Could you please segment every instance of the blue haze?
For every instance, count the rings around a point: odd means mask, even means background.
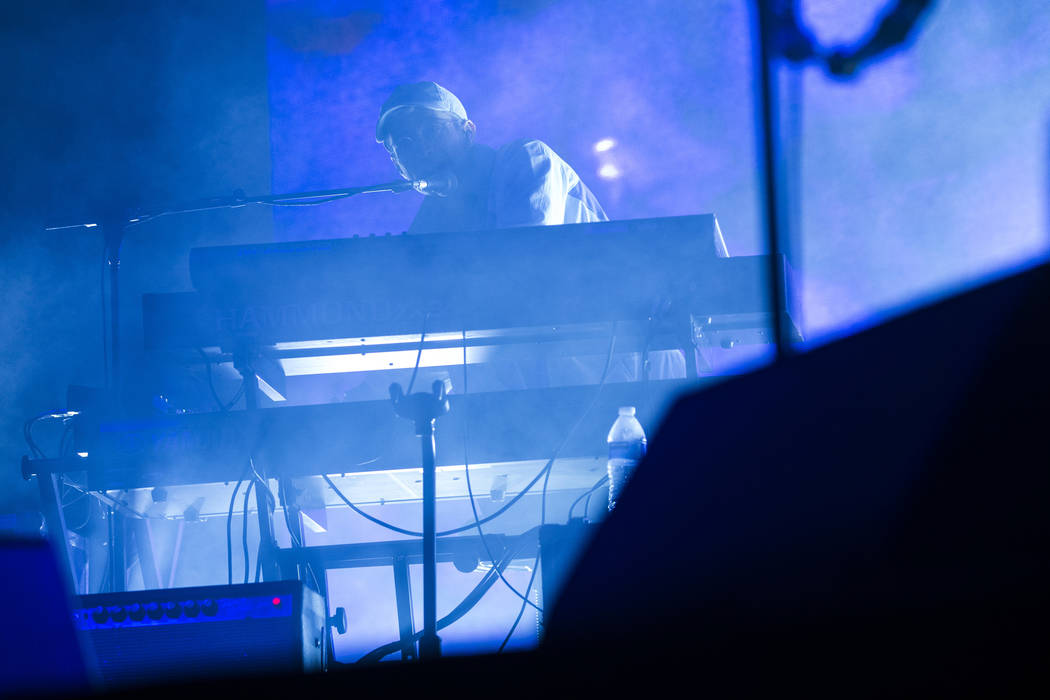
[[[372,134],[378,106],[396,83],[432,78],[460,95],[478,128],[478,140],[495,146],[522,135],[545,140],[577,169],[615,219],[713,212],[719,216],[732,255],[762,252],[753,127],[752,54],[749,2],[731,0],[689,4],[657,2],[368,2],[299,0],[271,3],[269,48],[273,185],[276,192],[392,180],[397,176]],[[800,193],[798,221],[791,244],[794,265],[803,273],[802,324],[807,337],[818,343],[1046,255],[1047,132],[1050,125],[1050,6],[1038,1],[993,5],[975,0],[937,2],[912,42],[847,83],[829,79],[817,66],[782,70],[781,112],[786,152],[795,156],[787,169]],[[282,240],[404,230],[413,216],[418,194],[354,200],[308,211],[276,212],[276,236]],[[860,40],[888,3],[881,0],[801,2],[802,18],[824,45],[848,44]],[[605,181],[596,172],[605,163],[615,164],[623,176]],[[603,137],[617,140],[614,149],[597,155],[591,146]]]

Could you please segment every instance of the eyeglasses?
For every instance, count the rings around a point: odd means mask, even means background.
[[[412,123],[403,125],[389,130],[384,145],[393,159],[398,154],[413,150],[424,149],[451,129],[459,126],[460,120],[455,117],[436,116],[428,118],[416,120]],[[392,132],[401,132],[396,136]]]

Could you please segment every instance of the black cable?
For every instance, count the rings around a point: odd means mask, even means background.
[[[589,489],[582,494],[571,504],[568,515],[569,519],[572,519],[575,509],[585,498],[589,500],[590,496],[608,480],[608,475],[604,474]],[[585,517],[589,511],[587,507],[585,507],[583,517]]]
[[[232,561],[232,518],[237,494],[243,482],[243,477],[236,484],[230,500],[226,530],[227,557],[228,571],[228,584],[232,585],[233,574]]]
[[[514,622],[497,651],[497,653],[502,653],[517,627],[521,619],[526,608],[524,601],[519,609],[518,613]],[[538,547],[536,558],[535,556],[529,581],[526,588],[526,593],[531,592],[540,561],[541,553]],[[546,495],[546,483],[544,484],[543,498],[545,499]],[[542,612],[539,607],[534,604],[532,605]],[[541,527],[543,518],[541,516]],[[532,601],[525,601],[530,603]]]
[[[231,496],[228,512],[227,525],[228,583],[232,584],[232,519],[237,494],[243,482],[248,476],[247,471],[255,471],[249,457],[249,469],[245,469],[246,475],[238,480]],[[247,499],[248,490],[246,490],[245,495]]]
[[[428,311],[424,316],[420,340],[414,367],[407,390],[405,393],[407,395],[411,394],[416,379],[424,344],[425,337],[429,315]]]
[[[385,528],[405,535],[417,537],[422,537],[422,533],[405,529],[391,524],[374,517],[364,512],[350,501],[334,484],[328,476],[322,474],[322,477],[337,496],[352,510],[359,515],[372,522]],[[439,536],[443,533],[438,533]]]
[[[486,573],[478,584],[450,614],[437,621],[436,629],[441,630],[459,619],[473,608],[477,603],[498,579],[493,573],[497,567],[493,567],[493,569]],[[354,663],[364,665],[380,661],[388,655],[398,651],[403,647],[402,639],[382,645],[374,649],[361,657]],[[414,633],[410,639],[410,643],[415,644],[422,638],[422,630]]]
[[[584,412],[572,427],[555,453],[555,458],[571,437],[598,403],[610,370],[615,350],[616,332],[616,323],[614,322],[610,338],[610,342],[605,365],[594,397]],[[551,470],[547,470],[541,494],[541,516],[540,529],[545,524],[546,516],[546,501]],[[514,622],[496,653],[501,653],[506,646],[520,622],[526,607],[524,601]],[[526,595],[530,594],[535,578],[536,572],[540,563],[541,553],[538,548],[526,590]],[[553,459],[549,464],[553,464]]]
[[[65,514],[66,509],[88,498],[88,493],[72,484],[63,474],[62,480],[63,484],[68,484],[69,488],[60,495],[60,504]],[[67,456],[72,443],[74,425],[73,421],[69,421],[63,432],[59,450],[59,459],[64,460]],[[86,513],[83,521],[76,525],[67,525],[67,530],[77,531],[86,527],[92,518],[95,499],[90,499],[87,504]],[[71,500],[67,500],[70,491],[77,491],[77,496]]]
[[[283,505],[282,509],[284,522],[289,534],[290,543],[293,549],[302,544],[298,541],[297,532],[298,528],[293,528],[290,518],[289,494],[285,485],[285,480],[281,479],[278,482],[278,492],[280,500]]]
[[[518,495],[496,512],[482,520],[478,520],[475,513],[475,522],[460,528],[439,532],[437,536],[443,536],[474,528],[481,530],[478,526],[499,516],[524,496],[541,477],[545,477],[541,499],[541,527],[545,523],[547,490],[552,467],[561,451],[596,405],[606,382],[615,352],[616,327],[614,323],[605,365],[594,398],[563,440],[547,463]],[[364,512],[356,506],[338,489],[327,475],[321,475],[339,498],[358,514],[376,524],[399,533],[421,538],[422,533],[412,531],[387,523]],[[401,641],[397,641],[379,648],[363,657],[358,663],[365,663],[382,658],[400,648]],[[532,605],[538,610],[542,610],[522,595],[523,602],[515,621],[500,647],[499,651],[503,650],[516,629],[527,605]],[[540,554],[538,553],[534,561],[526,594],[531,590],[539,564]],[[497,577],[490,577],[486,574],[491,579],[486,588],[492,585]],[[444,626],[444,619],[437,624],[439,629]],[[503,578],[502,569],[497,572],[499,579]],[[421,637],[421,631],[416,637]]]
[[[249,456],[249,466],[255,481],[257,487],[265,490],[267,506],[270,511],[275,510],[277,504],[272,492],[269,487],[267,479],[263,478],[255,467],[253,457]]]
[[[61,494],[60,503],[64,513],[66,509],[78,503],[88,497],[88,493],[70,484],[70,488],[65,492]],[[68,420],[60,441],[59,454],[59,459],[62,460],[66,458],[73,443],[72,437],[75,425],[72,420]],[[86,527],[92,518],[95,499],[89,499],[85,516],[82,522],[76,525],[67,525],[67,530],[77,531]],[[71,500],[67,500],[69,491],[76,491],[78,495]],[[66,479],[63,475],[62,482],[67,483]]]
[[[34,457],[41,459],[47,459],[46,455],[36,442],[32,434],[32,428],[38,422],[47,418],[53,418],[62,420],[63,424],[67,425],[60,441],[60,452],[59,457],[63,456],[62,452],[64,448],[66,435],[70,428],[68,423],[74,416],[60,410],[44,411],[36,415],[26,421],[23,426],[23,436]]]
[[[490,522],[506,512],[527,494],[552,467],[562,449],[596,404],[608,375],[615,345],[615,324],[611,339],[606,364],[594,399],[556,449],[553,455],[525,487],[498,510],[480,520],[481,524]],[[335,485],[327,475],[321,474],[322,477],[337,496],[357,514],[375,524],[395,532],[409,536],[422,537],[422,533],[402,528],[367,514],[347,498]],[[465,525],[436,533],[439,538],[476,528],[476,524],[472,522]]]
[[[283,504],[283,515],[286,527],[288,531],[291,545],[293,550],[301,550],[305,545],[304,538],[300,538],[301,531],[297,524],[291,519],[289,494],[283,480],[279,480],[278,485]],[[320,591],[319,580],[310,563],[306,561],[302,561],[302,566],[313,581],[314,587],[316,591]]]
[[[523,497],[541,477],[545,477],[541,497],[541,524],[533,530],[539,532],[546,520],[546,499],[550,475],[553,465],[561,451],[597,404],[605,385],[615,352],[616,326],[614,322],[604,368],[594,398],[572,427],[545,465],[522,491],[507,504],[496,512],[482,520],[477,520],[475,512],[475,522],[463,527],[437,533],[441,536],[475,528],[481,524],[496,518]],[[507,562],[502,566],[495,564],[473,591],[452,613],[438,621],[437,628],[441,629],[456,620],[472,608],[497,579],[503,579],[502,572],[514,557],[510,556],[503,561]],[[340,499],[358,514],[379,525],[400,533],[419,537],[423,534],[394,526],[369,515],[350,502],[326,475],[321,475]],[[362,657],[357,663],[368,663],[379,660],[401,648],[401,640],[380,647]],[[502,652],[515,631],[528,604],[542,612],[541,608],[524,597],[515,621],[501,644],[497,653]],[[533,565],[525,596],[532,590],[541,555],[538,549]],[[452,617],[477,593],[477,598],[456,617]],[[422,630],[413,636],[414,642],[422,637]],[[498,570],[496,576],[492,575],[493,570]]]
[[[590,501],[594,493],[593,489],[592,491],[587,494],[584,504],[584,511],[582,516],[585,520],[589,517],[590,505]]]
[[[257,494],[263,490],[266,502],[264,506],[268,513],[276,509],[276,501],[266,479],[261,476],[255,466],[253,457],[249,455],[248,464],[252,479],[245,493],[243,541],[245,560],[245,574],[244,583],[248,583],[250,569],[249,562],[249,553],[247,539],[248,497],[252,488],[256,489]],[[256,584],[261,580],[261,563],[264,544],[262,530],[260,529],[256,560],[255,579]]]
[[[244,494],[243,512],[242,533],[242,540],[244,560],[244,583],[247,584],[249,580],[250,566],[250,554],[248,544],[248,530],[249,500],[251,492],[256,483],[255,480],[250,480]]]
[[[291,545],[293,549],[301,548],[304,544],[299,538],[300,532],[298,526],[294,526],[291,516],[287,490],[283,484],[283,480],[279,480],[278,485],[279,493],[284,504],[283,509],[283,515],[286,527],[288,531]]]
[[[539,528],[533,528],[519,536],[516,547],[508,548],[499,562],[494,562],[492,569],[486,573],[475,587],[449,614],[437,621],[437,629],[442,629],[456,622],[472,609],[498,579],[494,572],[498,569],[501,573],[511,563],[518,553],[527,537],[534,532],[538,534]],[[361,657],[356,663],[363,664],[375,662],[400,649],[403,641],[398,640],[379,647]],[[422,638],[422,629],[414,634],[411,639],[413,643]]]
[[[52,414],[54,412],[48,411],[36,415],[25,422],[23,430],[24,438],[34,456],[40,459],[47,459],[45,454],[35,441],[32,435],[32,428],[34,424]]]
[[[197,348],[205,362],[206,372],[208,385],[213,398],[221,411],[228,412],[240,399],[244,394],[246,387],[246,381],[242,379],[240,386],[230,401],[224,402],[219,396],[214,384],[212,372],[211,361],[202,348]]]
[[[87,526],[92,517],[94,506],[97,502],[93,497],[87,504],[87,511],[84,520],[80,523],[76,525],[67,525],[67,530],[77,531]],[[72,505],[77,503],[88,497],[87,493],[78,491],[79,497],[67,502],[63,496],[62,503],[63,510]]]
[[[321,476],[337,496],[358,515],[382,527],[401,534],[421,538],[423,533],[402,528],[372,516],[363,511],[346,497],[335,485],[326,474]],[[479,521],[483,524],[490,522],[500,516],[527,494],[552,465],[553,458],[539,471],[529,484],[498,510]],[[461,526],[435,533],[438,537],[442,537],[467,531],[476,528],[476,523],[472,522]]]
[[[305,542],[298,539],[298,535],[293,535],[293,529],[299,528],[293,528],[293,524],[289,522],[289,514],[286,508],[285,513],[285,524],[288,529],[291,543],[293,549],[300,550],[305,547]],[[313,582],[314,588],[317,592],[321,590],[318,577],[314,571],[311,563],[303,560],[302,565],[308,575]]]
[[[36,444],[32,437],[30,424],[28,422],[24,427],[24,438],[27,443],[33,456],[38,459],[46,459],[46,457],[42,451]]]
[[[465,400],[462,407],[463,415],[463,452],[464,466],[469,499],[476,528],[489,561],[495,562],[495,558],[492,553],[485,538],[474,497],[469,469],[468,450],[468,431],[469,417],[467,408],[468,404]],[[468,380],[467,345],[466,330],[462,330],[463,346],[463,396],[468,395]],[[511,584],[501,572],[497,571],[499,578],[509,590],[526,603],[534,606],[541,613],[543,611],[534,604]]]
[[[514,622],[497,650],[497,654],[502,653],[517,627],[524,613],[526,606],[524,601],[519,610]],[[526,595],[530,593],[532,588],[539,565],[542,552],[538,546],[536,556],[534,560],[528,583],[526,587]],[[540,529],[545,524],[547,488],[550,475],[549,470],[544,480],[541,498],[541,518]],[[608,370],[608,363],[605,369]],[[534,606],[539,610],[538,606]]]

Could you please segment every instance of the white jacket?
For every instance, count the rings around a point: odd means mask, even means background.
[[[606,221],[608,217],[594,196],[571,167],[542,141],[522,139],[508,144],[497,150],[478,144],[473,145],[460,174],[458,188],[447,197],[426,197],[409,229],[409,233],[424,233],[478,230],[537,225],[552,225]]]

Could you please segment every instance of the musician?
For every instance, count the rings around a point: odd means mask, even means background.
[[[475,142],[476,127],[455,95],[436,83],[427,81],[398,86],[382,105],[376,127],[376,140],[384,145],[402,177],[408,180],[427,180],[435,185],[422,191],[426,197],[409,229],[410,233],[477,230],[534,225],[555,225],[609,220],[600,204],[574,170],[547,145],[538,140],[520,139],[496,149]]]
[[[426,180],[431,185],[421,191],[427,195],[408,230],[409,234],[495,229],[520,226],[568,224],[607,221],[605,210],[571,167],[541,140],[519,139],[497,149],[475,142],[476,128],[458,97],[437,83],[428,81],[399,85],[382,105],[376,127],[376,141],[384,145],[401,176],[407,180]],[[605,364],[605,357],[569,357],[556,360],[548,358],[478,366],[471,370],[471,385],[479,390],[524,388],[597,382]],[[653,352],[651,377],[684,376],[684,361],[680,352]],[[639,353],[619,356],[609,373],[609,382],[639,379],[642,371]],[[448,375],[437,369],[421,376],[426,386],[432,377]]]

